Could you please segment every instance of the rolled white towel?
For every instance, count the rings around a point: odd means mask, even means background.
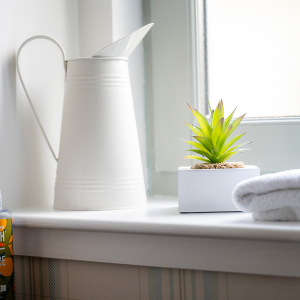
[[[299,169],[293,170],[264,175],[256,177],[240,182],[235,188],[233,192],[233,202],[240,210],[253,213],[253,218],[257,220],[272,221],[296,221],[300,220],[300,171]]]

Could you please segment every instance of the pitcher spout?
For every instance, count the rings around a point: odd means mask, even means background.
[[[139,44],[154,24],[155,23],[151,23],[147,25],[146,25],[127,36],[122,38],[99,51],[92,56],[94,58],[103,56],[114,57],[124,57],[128,58],[135,49]]]

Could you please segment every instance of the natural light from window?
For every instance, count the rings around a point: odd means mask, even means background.
[[[281,117],[300,116],[300,0],[246,0],[242,1],[236,0],[206,0],[207,40],[208,91],[210,102],[215,107],[222,96],[226,109],[226,115],[238,105],[237,116],[247,112],[247,117]]]

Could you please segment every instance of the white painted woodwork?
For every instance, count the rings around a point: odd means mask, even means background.
[[[178,214],[177,199],[152,199],[149,203],[149,208],[100,212],[84,212],[56,211],[48,207],[31,207],[13,210],[14,224],[14,254],[21,255],[125,264],[155,266],[191,269],[257,274],[288,276],[300,276],[300,228],[298,222],[257,222],[252,219],[251,214],[245,213],[208,213]]]
[[[148,9],[145,13],[149,13],[152,21],[155,24],[150,33],[151,37],[151,49],[148,49],[151,60],[151,66],[149,65],[146,70],[149,74],[148,91],[148,96],[153,103],[153,123],[148,126],[153,126],[154,134],[154,148],[155,160],[153,168],[157,172],[164,172],[175,171],[179,165],[190,165],[191,160],[181,160],[185,153],[186,145],[181,139],[189,139],[190,131],[188,127],[184,124],[183,120],[190,122],[192,119],[192,115],[185,101],[194,106],[193,90],[191,86],[190,55],[188,29],[188,8],[187,1],[179,1],[155,0],[149,1]]]
[[[239,141],[239,143],[248,142],[253,142],[245,148],[252,149],[249,151],[244,151],[244,153],[234,155],[229,161],[237,161],[241,160],[246,164],[254,164],[260,168],[262,174],[277,172],[292,169],[296,169],[300,168],[300,158],[299,154],[300,150],[300,142],[297,137],[300,131],[300,124],[299,120],[284,119],[280,120],[268,119],[270,120],[252,121],[245,121],[238,127],[232,136],[233,137],[242,133],[247,132]]]

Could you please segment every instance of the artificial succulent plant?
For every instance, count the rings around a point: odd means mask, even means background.
[[[190,105],[188,104],[199,125],[191,125],[185,122],[188,126],[196,135],[192,137],[197,141],[184,141],[196,148],[187,150],[201,155],[202,156],[190,155],[183,158],[194,159],[203,161],[207,163],[220,163],[225,161],[235,154],[250,149],[240,149],[239,147],[249,143],[244,143],[234,146],[232,145],[239,140],[245,133],[239,135],[228,141],[228,139],[233,132],[238,126],[245,115],[245,114],[236,119],[231,123],[235,110],[225,119],[224,116],[224,110],[223,101],[220,100],[215,110],[212,110],[209,104],[210,116],[208,120],[200,113],[195,109],[192,109]]]

